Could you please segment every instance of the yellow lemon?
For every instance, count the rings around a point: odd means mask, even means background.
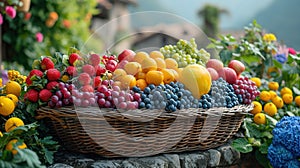
[[[257,113],[256,115],[255,113],[254,119],[253,119],[256,124],[265,124],[266,122],[266,117],[264,113]]]
[[[252,114],[256,114],[261,112],[262,110],[262,106],[258,101],[254,101],[252,102],[253,106],[253,110],[251,112]]]
[[[17,139],[13,139],[11,140],[10,140],[6,146],[6,148],[5,149],[10,151],[14,154],[13,155],[17,154],[17,150],[14,149],[14,144],[18,143],[18,140]],[[27,145],[23,142],[22,144],[18,146],[19,149],[23,149],[27,148]]]
[[[264,105],[264,112],[268,114],[268,115],[272,117],[273,116],[277,113],[277,109],[276,105],[271,102],[267,103]]]

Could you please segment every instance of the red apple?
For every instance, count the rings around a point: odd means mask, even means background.
[[[221,61],[217,59],[210,59],[206,64],[206,68],[212,68],[216,70],[217,71],[221,70],[224,66],[222,61]]]
[[[225,78],[224,78],[229,84],[233,84],[236,83],[237,77],[237,76],[236,72],[232,69],[228,67],[224,67],[223,70],[223,75],[225,75]]]
[[[133,51],[129,49],[126,49],[122,51],[118,56],[118,61],[120,62],[125,59],[126,60],[130,61],[133,60],[134,57],[136,53]]]
[[[219,74],[218,73],[215,69],[211,68],[207,68],[207,69],[210,74],[212,80],[217,80],[219,78]]]
[[[124,69],[124,66],[130,61],[126,60],[121,60],[123,61],[119,62],[116,68],[117,69]]]
[[[228,65],[229,68],[232,68],[236,73],[238,77],[245,69],[245,65],[241,62],[237,60],[231,60]]]

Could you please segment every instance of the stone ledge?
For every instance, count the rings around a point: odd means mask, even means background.
[[[217,167],[230,167],[237,164],[240,159],[240,153],[234,149],[228,144],[219,147],[214,149],[210,149],[205,151],[198,151],[181,153],[163,154],[158,155],[149,157],[133,158],[113,159],[105,159],[101,157],[97,156],[78,154],[66,152],[59,152],[56,157],[56,163],[47,168],[154,168],[194,168]]]

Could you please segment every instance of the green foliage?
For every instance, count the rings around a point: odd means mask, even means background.
[[[293,87],[300,88],[300,67],[298,66],[300,62],[300,55],[294,55],[290,54],[286,55],[288,60],[284,63],[278,62],[274,57],[277,53],[282,44],[276,43],[276,38],[273,34],[273,40],[268,39],[266,36],[271,34],[265,34],[261,26],[254,20],[249,26],[245,27],[243,36],[237,39],[231,35],[220,35],[218,39],[210,39],[212,43],[207,48],[213,48],[219,50],[219,54],[221,59],[226,66],[230,60],[234,59],[242,61],[246,65],[246,70],[250,76],[256,76],[256,77],[269,79],[271,81],[277,81],[282,87],[286,86],[291,88]]]
[[[12,19],[6,17],[3,25],[2,26],[2,32],[3,48],[5,48],[4,57],[4,61],[9,62],[16,62],[26,68],[24,69],[30,70],[33,60],[38,58],[41,55],[50,55],[57,51],[67,51],[70,46],[81,47],[88,38],[90,34],[89,29],[91,16],[96,13],[96,0],[68,0],[64,1],[58,0],[53,0],[49,1],[45,0],[31,0],[30,12],[31,16],[29,20],[25,20],[26,13],[18,12],[16,18]],[[56,12],[58,16],[57,20],[54,22],[53,26],[47,23],[51,12]],[[42,33],[44,37],[43,42],[38,43],[35,36],[38,31]]]

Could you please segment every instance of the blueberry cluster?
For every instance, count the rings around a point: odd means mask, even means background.
[[[237,96],[235,93],[233,86],[226,82],[223,78],[219,78],[218,80],[212,82],[211,89],[209,93],[202,96],[200,100],[199,101],[199,108],[203,108],[206,109],[216,107],[224,107],[231,108],[243,101],[241,96]]]
[[[185,89],[183,84],[179,82],[174,83],[174,82],[169,83],[171,84],[160,85],[156,86],[152,84],[148,85],[142,92],[138,87],[133,87],[133,91],[141,94],[141,101],[139,104],[139,108],[154,109],[163,109],[168,112],[173,112],[177,110],[178,109],[197,108],[198,104],[198,100],[193,97],[191,92]]]

